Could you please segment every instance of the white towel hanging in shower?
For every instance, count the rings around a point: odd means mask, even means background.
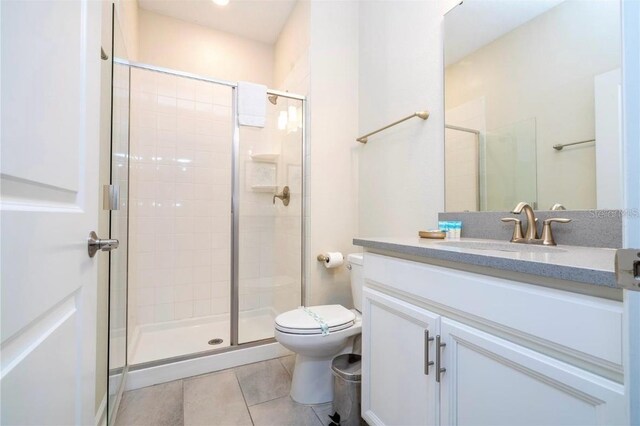
[[[238,119],[240,125],[256,127],[264,127],[266,120],[266,86],[247,82],[238,82]]]

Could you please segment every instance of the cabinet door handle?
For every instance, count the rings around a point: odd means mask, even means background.
[[[433,341],[435,339],[432,337],[430,337],[429,332],[428,330],[425,330],[424,351],[424,358],[425,362],[424,367],[424,374],[427,375],[429,374],[429,367],[434,364],[434,362],[429,360],[429,342]]]
[[[436,345],[436,360],[435,364],[436,370],[436,382],[440,383],[441,379],[441,373],[444,373],[446,370],[446,368],[441,367],[441,348],[445,347],[447,343],[442,343],[441,340],[441,336],[437,334],[435,339]]]

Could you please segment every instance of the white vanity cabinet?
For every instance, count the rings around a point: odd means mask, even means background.
[[[432,376],[435,371],[432,366],[427,369],[427,361],[435,361],[432,357],[435,353],[431,347],[429,339],[434,338],[439,328],[439,316],[406,302],[372,290],[364,289],[363,300],[363,318],[366,322],[363,326],[363,347],[371,348],[367,352],[363,366],[363,414],[367,406],[369,424],[404,425],[436,425],[436,417],[438,396],[436,383]]]
[[[608,425],[625,424],[624,389],[622,383],[622,306],[619,302],[375,254],[365,253],[365,287],[363,293],[363,367],[362,416],[371,425]],[[435,361],[439,354],[442,371],[438,382]],[[429,338],[438,336],[444,346],[436,349],[436,341],[427,341],[427,330]]]

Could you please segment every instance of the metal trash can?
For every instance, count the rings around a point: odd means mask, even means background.
[[[332,362],[332,370],[334,377],[334,395],[333,406],[336,413],[331,418],[335,424],[342,426],[359,426],[361,423],[361,355],[355,354],[343,354],[334,358]]]

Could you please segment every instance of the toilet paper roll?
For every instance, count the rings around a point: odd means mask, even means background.
[[[328,252],[327,255],[328,259],[325,263],[325,267],[328,269],[334,268],[338,267],[342,265],[344,260],[342,253],[338,252]]]

